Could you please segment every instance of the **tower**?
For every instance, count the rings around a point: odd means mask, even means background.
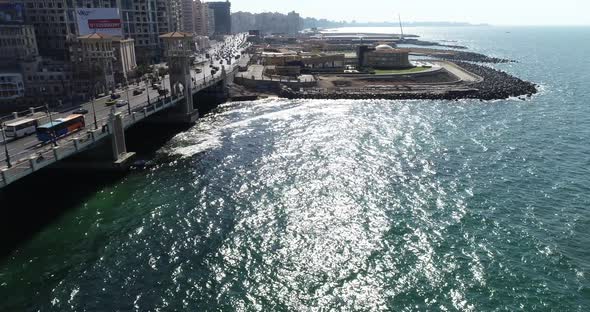
[[[92,34],[78,37],[79,49],[75,49],[74,58],[74,62],[76,65],[76,71],[80,74],[77,78],[87,78],[86,82],[89,86],[93,93],[101,93],[106,92],[115,88],[113,65],[114,54],[113,51],[113,37],[99,33]]]
[[[193,55],[195,47],[193,33],[177,32],[172,32],[160,36],[164,44],[165,55],[168,63],[170,79],[170,85],[171,95],[174,97],[184,96],[185,102],[179,108],[180,117],[185,121],[191,123],[195,121],[198,117],[198,111],[194,109],[192,90],[192,79],[190,70],[191,66],[191,56]]]

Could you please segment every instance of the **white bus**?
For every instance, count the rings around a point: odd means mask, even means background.
[[[15,122],[7,123],[4,125],[6,137],[8,138],[12,138],[16,139],[36,133],[36,128],[37,130],[38,123],[36,119],[32,119],[23,119]]]

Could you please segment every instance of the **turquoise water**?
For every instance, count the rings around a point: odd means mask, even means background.
[[[144,171],[135,171],[119,180],[104,182],[53,200],[44,209],[58,210],[67,203],[69,209],[21,245],[0,266],[0,310],[5,311],[405,311],[584,311],[590,310],[590,63],[585,56],[590,49],[590,28],[487,28],[408,29],[428,39],[452,39],[476,52],[519,61],[493,66],[539,84],[541,92],[528,101],[305,101],[271,100],[225,104],[203,118],[196,126],[172,138],[153,157],[156,166]]]

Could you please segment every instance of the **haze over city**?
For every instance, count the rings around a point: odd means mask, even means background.
[[[590,1],[580,0],[546,1],[525,0],[519,1],[504,0],[486,1],[456,0],[443,1],[429,0],[414,1],[386,0],[351,1],[325,0],[318,1],[312,0],[284,1],[262,0],[257,1],[235,0],[232,4],[233,12],[244,11],[256,13],[274,11],[285,13],[293,9],[305,17],[325,18],[331,20],[342,20],[364,22],[380,22],[393,20],[399,13],[405,21],[451,21],[455,22],[484,23],[495,25],[589,25],[587,13],[590,9]]]

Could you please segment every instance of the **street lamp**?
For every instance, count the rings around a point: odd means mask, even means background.
[[[131,114],[130,98],[129,95],[129,85],[128,80],[127,73],[125,70],[124,75],[126,83],[126,94],[127,100],[128,112],[130,116]]]
[[[97,130],[98,128],[96,112],[95,106],[96,84],[96,75],[94,75],[98,72],[96,67],[95,66],[91,66],[89,70],[90,78],[90,85],[88,85],[88,90],[89,94],[91,92],[90,97],[91,95],[91,102],[93,113],[94,125],[94,129]]]
[[[148,83],[148,79],[146,77],[146,80],[144,80],[146,88],[147,97],[148,103],[148,105],[151,105],[149,91]]]
[[[4,125],[0,125],[1,129],[3,141],[5,152],[5,156],[8,168],[11,168],[12,166],[11,164],[9,152],[7,144],[5,132]]]
[[[51,114],[50,110],[49,109],[49,105],[47,104],[45,104],[51,127],[51,134],[52,142],[54,146],[57,146],[56,135]]]
[[[91,96],[91,103],[93,112],[94,120],[94,129],[97,130],[98,128],[97,124],[97,120],[95,106],[95,98],[93,93]]]

